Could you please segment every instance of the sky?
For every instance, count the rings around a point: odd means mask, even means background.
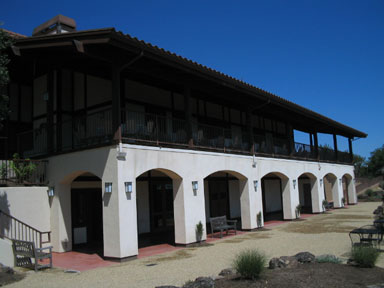
[[[169,0],[92,1],[92,5],[84,1],[22,1],[14,0],[1,4],[0,19],[3,28],[30,36],[33,28],[59,14],[76,19],[78,30],[111,27],[215,69],[294,102],[368,134],[367,138],[353,141],[354,153],[369,158],[370,152],[384,144],[384,0],[302,0],[235,1]],[[338,137],[339,150],[347,150],[347,140],[343,137]],[[320,134],[319,143],[332,144],[332,137]],[[301,134],[297,132],[297,142],[309,142]]]

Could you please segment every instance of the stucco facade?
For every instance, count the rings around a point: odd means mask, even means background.
[[[103,188],[105,182],[112,182],[112,193],[106,193],[102,189],[104,257],[124,258],[138,255],[138,243],[136,179],[145,172],[152,170],[161,171],[172,179],[173,193],[175,240],[176,244],[188,244],[196,242],[195,226],[201,221],[206,231],[206,202],[204,179],[215,172],[224,171],[237,178],[238,187],[240,202],[241,228],[247,230],[257,228],[256,215],[263,210],[261,181],[264,176],[273,173],[282,179],[282,201],[284,220],[295,219],[295,210],[299,202],[299,184],[292,184],[303,174],[312,174],[313,184],[311,192],[313,213],[323,212],[324,189],[319,180],[330,173],[340,180],[345,174],[353,178],[353,166],[336,164],[256,157],[187,150],[129,145],[121,145],[88,150],[49,158],[50,168],[48,176],[50,185],[55,186],[55,196],[52,203],[50,215],[52,235],[52,242],[55,251],[62,252],[71,250],[72,244],[70,192],[71,183],[76,176],[86,172],[92,173],[101,179]],[[338,179],[333,189],[335,197],[334,202],[335,207],[341,207],[341,200],[343,196],[342,184]],[[350,204],[356,203],[355,185],[350,185],[349,194]],[[125,193],[124,182],[133,182],[133,193]],[[198,191],[193,191],[191,181],[198,181]],[[255,192],[254,181],[259,181]],[[202,238],[206,239],[206,232]]]

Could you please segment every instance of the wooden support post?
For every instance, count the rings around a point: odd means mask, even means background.
[[[335,155],[335,159],[337,162],[338,158],[338,154],[337,139],[336,134],[333,134],[334,147]]]
[[[252,114],[251,109],[248,107],[246,115],[246,121],[249,137],[250,151],[253,156],[254,154],[254,135],[253,131]]]
[[[320,159],[318,143],[318,136],[316,131],[313,135],[314,135],[314,144],[315,156],[318,161]]]
[[[53,139],[54,135],[54,114],[53,116],[54,108],[54,102],[55,92],[54,77],[55,79],[54,71],[51,67],[48,72],[47,81],[48,96],[47,103],[47,125],[46,129],[47,135],[47,152],[50,153],[54,152],[54,146],[53,148],[54,143]]]
[[[112,69],[111,73],[112,83],[112,130],[114,134],[113,140],[117,143],[121,143],[122,139],[121,130],[121,105],[120,84],[121,86],[120,80],[121,82],[120,75],[120,70],[117,66],[113,66]]]
[[[294,132],[293,126],[290,124],[288,124],[287,127],[287,132],[289,139],[289,150],[290,148],[289,154],[292,155],[293,155],[295,151],[295,147]]]
[[[353,160],[353,153],[352,144],[352,140],[349,136],[348,140],[349,148],[350,161],[352,162]]]
[[[185,86],[184,89],[184,107],[186,123],[186,131],[187,135],[188,143],[190,147],[193,147],[194,143],[193,144],[192,125],[192,121],[191,102],[191,90],[189,86]]]
[[[57,98],[56,105],[56,150],[61,152],[62,148],[62,86],[62,70],[58,69],[56,73],[56,100]]]

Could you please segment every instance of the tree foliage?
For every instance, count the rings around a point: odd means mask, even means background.
[[[363,177],[368,175],[367,162],[366,158],[356,154],[354,154],[353,157],[353,162],[355,170],[355,175],[358,177]]]
[[[8,33],[1,29],[0,30],[0,122],[7,118],[9,111],[8,105],[9,99],[6,88],[8,83],[10,79],[9,77],[9,73],[7,65],[9,64],[10,60],[8,56],[7,52],[9,48],[12,44],[13,40]]]
[[[372,152],[371,153],[368,163],[368,170],[371,175],[374,176],[384,175],[384,145],[381,147],[376,149]]]

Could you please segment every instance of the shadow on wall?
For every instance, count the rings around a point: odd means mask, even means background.
[[[5,233],[9,231],[11,223],[9,222],[11,221],[9,217],[5,217],[1,212],[0,214],[0,237],[3,238],[3,237],[9,233]],[[5,213],[9,215],[10,215],[10,211],[9,207],[10,207],[6,192],[0,191],[0,210]]]

